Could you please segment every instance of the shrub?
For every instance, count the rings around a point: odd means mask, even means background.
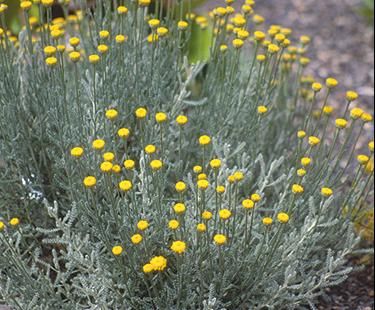
[[[373,141],[365,154],[357,154],[356,143],[373,117],[353,105],[359,95],[353,91],[346,92],[345,112],[334,118],[330,99],[338,83],[334,78],[327,78],[324,86],[303,73],[310,60],[305,56],[311,38],[303,36],[292,46],[291,29],[275,25],[262,33],[262,17],[253,14],[253,2],[248,0],[236,16],[231,6],[215,8],[210,19],[180,10],[167,11],[167,18],[148,15],[148,0],[132,1],[111,11],[108,1],[98,1],[95,10],[81,2],[81,10],[63,19],[51,20],[50,1],[35,2],[41,13],[41,25],[29,21],[29,1],[22,2],[26,24],[17,41],[2,25],[0,52],[0,100],[2,115],[0,122],[0,182],[1,298],[16,309],[246,309],[314,307],[315,298],[327,287],[341,283],[352,269],[346,266],[346,256],[367,251],[358,249],[352,221],[365,201],[371,198],[373,181]],[[214,33],[210,50],[210,59],[205,63],[190,64],[186,58],[191,26],[197,25]],[[252,35],[246,30],[251,25]]]

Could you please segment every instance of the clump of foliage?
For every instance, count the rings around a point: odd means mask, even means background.
[[[303,36],[294,43],[291,29],[276,25],[265,30],[262,17],[254,13],[255,1],[247,0],[238,12],[229,4],[214,9],[209,18],[193,15],[188,2],[177,1],[181,9],[169,8],[165,16],[148,12],[150,0],[118,2],[112,11],[109,1],[97,1],[94,9],[81,0],[76,14],[57,19],[51,19],[52,0],[26,1],[20,3],[26,24],[17,39],[2,25],[0,29],[0,160],[0,297],[15,309],[274,309],[312,306],[323,289],[344,281],[351,269],[345,265],[348,255],[367,251],[357,249],[358,240],[352,222],[363,210],[359,207],[372,198],[374,142],[369,142],[366,154],[357,154],[356,143],[373,117],[354,105],[359,95],[353,90],[342,96],[344,111],[334,112],[330,102],[339,81],[330,77],[322,84],[303,73],[310,60],[306,55],[311,38]],[[211,32],[210,57],[206,63],[189,63],[187,56],[191,29],[196,26]],[[40,20],[28,16],[32,6],[40,10]],[[1,4],[3,15],[7,5]]]

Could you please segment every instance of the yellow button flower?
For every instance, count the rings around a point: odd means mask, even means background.
[[[177,25],[178,29],[181,31],[185,30],[187,29],[189,25],[188,22],[184,21],[179,21]]]
[[[302,130],[298,131],[297,134],[298,138],[302,139],[306,137],[306,132]]]
[[[75,51],[74,51],[70,53],[69,52],[69,57],[71,61],[75,63],[79,61],[81,58],[81,54],[79,52]]]
[[[162,112],[158,112],[157,114],[156,112],[155,118],[156,122],[160,124],[161,123],[165,123],[163,122],[167,121],[168,117],[166,113]]]
[[[203,135],[199,137],[199,144],[203,146],[209,145],[211,142],[211,138],[207,135]]]
[[[99,37],[102,39],[108,39],[110,35],[109,31],[105,30],[101,30],[99,33]]]
[[[373,119],[372,115],[368,113],[363,113],[361,117],[362,121],[366,123],[369,122],[371,122]]]
[[[138,5],[141,7],[147,7],[151,4],[151,0],[138,0]]]
[[[110,109],[106,111],[105,115],[107,119],[111,120],[115,120],[118,116],[119,113],[118,112],[116,109]]]
[[[255,193],[251,195],[251,200],[256,203],[260,201],[261,201],[262,198],[260,194],[256,193]]]
[[[131,242],[136,245],[142,242],[143,238],[142,235],[138,234],[133,234],[135,235],[131,236]]]
[[[20,219],[16,217],[12,218],[11,218],[9,222],[9,224],[13,227],[15,227],[19,225],[20,223]]]
[[[210,161],[210,165],[212,169],[219,169],[221,166],[221,160],[219,159],[214,159]]]
[[[92,64],[96,64],[99,63],[100,59],[100,56],[96,54],[91,54],[93,55],[89,55],[88,60],[89,58],[89,62]]]
[[[124,139],[129,137],[130,133],[130,130],[127,128],[120,128],[117,133],[120,138],[124,138]]]
[[[143,272],[147,274],[152,272],[154,271],[153,267],[149,262],[147,265],[146,263],[143,267]]]
[[[301,165],[305,167],[309,166],[311,163],[311,158],[307,157],[303,157],[301,160]]]
[[[242,201],[242,206],[246,209],[250,209],[254,208],[255,204],[254,201],[253,201],[250,199],[246,199]]]
[[[350,102],[357,100],[359,96],[357,92],[353,91],[347,91],[346,94],[346,99]]]
[[[182,241],[174,241],[171,246],[170,249],[177,254],[183,254],[186,250],[186,243]]]
[[[105,146],[105,141],[101,139],[97,139],[93,141],[92,144],[92,148],[96,150],[102,150]]]
[[[297,171],[297,175],[300,177],[304,177],[306,175],[307,171],[304,169],[298,169]]]
[[[80,43],[80,39],[77,37],[73,37],[69,39],[69,44],[73,47],[77,47]]]
[[[314,92],[318,92],[321,91],[322,87],[323,87],[321,83],[315,82],[312,84],[312,88]]]
[[[124,6],[118,6],[117,11],[118,14],[120,15],[124,15],[128,13],[128,8]]]
[[[46,46],[43,51],[45,52],[43,53],[47,56],[52,56],[56,54],[57,50],[57,48],[53,46]]]
[[[320,139],[318,137],[314,136],[310,136],[309,139],[309,143],[311,146],[315,146],[319,144],[320,143]]]
[[[225,191],[225,186],[220,185],[216,187],[216,192],[220,194],[223,194]]]
[[[196,227],[198,232],[202,233],[206,231],[207,231],[207,227],[204,223],[200,223],[196,225],[198,226]],[[1,227],[0,229],[1,231]]]
[[[146,109],[141,107],[141,108],[136,109],[135,114],[136,118],[140,119],[144,119],[147,115],[147,111]]]
[[[182,203],[178,203],[174,205],[173,208],[173,209],[175,213],[180,215],[181,214],[185,213],[186,209],[185,205]]]
[[[227,240],[227,237],[225,235],[221,234],[217,234],[214,236],[214,240],[215,244],[220,246],[226,244]]]
[[[337,87],[339,83],[338,82],[336,79],[332,78],[327,78],[326,81],[326,86],[330,89]]]
[[[0,232],[4,230],[5,228],[5,223],[2,221],[0,221]]]
[[[197,165],[193,167],[193,171],[198,174],[202,172],[203,168],[201,166]]]
[[[362,165],[364,165],[368,163],[370,159],[367,155],[365,155],[361,154],[357,156],[357,161]]]
[[[235,39],[232,41],[233,47],[236,47],[234,48],[239,49],[243,47],[244,43],[244,41],[240,39]]]
[[[197,185],[200,190],[206,190],[209,186],[209,182],[206,180],[198,180]]]
[[[265,40],[266,36],[267,35],[263,32],[261,31],[255,31],[254,33],[254,37],[256,41],[260,42],[264,40]]]
[[[137,224],[137,228],[142,231],[146,230],[149,227],[149,223],[145,220],[140,220]]]
[[[174,230],[178,229],[180,225],[179,221],[175,220],[170,220],[168,223],[168,228],[172,230]]]
[[[323,109],[323,114],[327,115],[328,116],[332,114],[334,110],[335,109],[331,106],[325,106]]]
[[[164,27],[158,27],[156,31],[158,36],[161,37],[163,37],[167,35],[169,31],[168,28]]]
[[[119,183],[119,189],[125,192],[127,192],[131,190],[133,186],[131,181],[129,180],[124,180]]]
[[[107,173],[111,172],[113,167],[113,164],[111,162],[107,161],[106,161],[102,163],[101,162],[100,169],[101,171]]]
[[[300,194],[304,193],[304,190],[303,186],[302,186],[298,184],[294,184],[292,187],[292,192],[295,194]]]
[[[273,221],[273,219],[269,217],[264,217],[262,220],[263,225],[268,226],[272,225]]]
[[[20,4],[20,8],[25,11],[28,11],[32,6],[32,2],[30,1],[22,1]]]
[[[84,153],[84,149],[81,147],[75,147],[73,148],[72,148],[70,152],[71,156],[78,158],[82,157]]]
[[[157,171],[160,170],[163,166],[163,162],[160,160],[152,160],[150,164],[150,168],[151,167],[153,171]]]
[[[219,217],[224,220],[225,220],[229,219],[232,215],[231,211],[227,209],[223,209],[219,211]]]
[[[277,218],[280,223],[285,224],[289,222],[289,215],[287,213],[281,212],[277,214]]]
[[[101,54],[106,54],[108,52],[109,48],[108,46],[104,44],[100,44],[99,46],[98,44],[97,51]]]
[[[107,161],[112,162],[115,158],[115,154],[112,152],[107,152],[102,155],[104,156],[102,156],[105,161]]]
[[[176,121],[178,125],[182,126],[186,124],[187,124],[188,120],[188,118],[184,115],[179,115],[178,117],[177,115]]]
[[[135,165],[135,161],[130,159],[126,159],[128,160],[125,160],[123,166],[124,164],[125,169],[130,170],[134,169]]]
[[[375,152],[374,151],[374,141],[370,141],[368,144],[368,147],[371,153]]]
[[[128,37],[124,35],[118,34],[120,35],[116,35],[115,39],[116,43],[121,44],[127,41]]]
[[[205,220],[209,220],[212,219],[213,215],[210,211],[204,211],[202,214],[202,218]]]
[[[355,120],[361,118],[361,117],[364,113],[364,111],[362,109],[358,108],[353,108],[350,112],[350,114],[351,118]]]
[[[268,47],[268,52],[271,54],[275,54],[279,52],[280,51],[280,47],[274,44],[270,44]]]
[[[165,257],[161,256],[155,256],[157,257],[153,257],[150,261],[150,263],[153,267],[153,270],[156,271],[163,271],[167,266],[167,259]],[[139,0],[142,1],[146,1],[144,0]]]
[[[348,123],[347,120],[340,118],[338,119],[336,119],[335,122],[337,128],[340,129],[344,129],[346,128]]]
[[[112,254],[115,256],[119,256],[121,255],[123,251],[123,247],[119,245],[115,246],[112,249]]]
[[[155,153],[156,152],[156,148],[155,146],[150,144],[151,145],[147,145],[144,150],[145,150],[146,153],[150,155]]]
[[[333,191],[332,189],[327,187],[323,187],[321,190],[321,195],[325,197],[329,197],[333,195]]]
[[[96,182],[96,178],[93,176],[88,176],[84,178],[83,183],[86,188],[91,188],[95,186],[97,181]]]
[[[175,188],[177,192],[181,193],[185,191],[186,189],[186,184],[184,182],[180,181],[176,183]]]
[[[268,108],[265,106],[258,106],[257,111],[259,115],[263,115],[267,113],[268,112]]]

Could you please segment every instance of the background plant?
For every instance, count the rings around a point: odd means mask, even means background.
[[[2,25],[0,95],[2,116],[0,122],[0,157],[5,160],[1,168],[1,297],[16,308],[49,309],[151,309],[229,309],[248,308],[252,309],[312,306],[323,288],[340,283],[351,270],[345,265],[348,254],[358,253],[351,220],[360,215],[362,203],[372,198],[373,172],[373,141],[365,154],[356,154],[356,142],[373,117],[354,106],[358,94],[350,90],[342,100],[347,109],[334,120],[329,98],[338,82],[330,77],[323,86],[303,73],[309,62],[306,54],[310,38],[303,36],[293,45],[290,29],[274,25],[264,34],[261,16],[254,14],[252,1],[248,1],[237,16],[230,6],[216,8],[209,18],[170,9],[165,18],[149,15],[147,2],[129,1],[112,12],[107,1],[99,1],[94,11],[81,1],[81,10],[65,19],[50,20],[50,1],[36,4],[49,27],[39,27],[39,22],[30,24],[28,2],[23,7],[26,26],[16,42]],[[190,64],[187,58],[191,26],[209,30],[213,32],[208,63]]]

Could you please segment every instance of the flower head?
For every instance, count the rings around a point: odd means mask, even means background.
[[[337,87],[339,83],[338,82],[336,79],[332,78],[327,78],[326,81],[326,86],[330,89]]]
[[[170,220],[168,223],[168,225],[169,229],[174,230],[178,229],[180,225],[179,221],[175,220]]]
[[[320,139],[318,137],[314,136],[310,136],[309,139],[309,143],[311,146],[315,146],[319,144],[320,143]]]
[[[207,135],[203,135],[199,137],[199,144],[203,146],[209,145],[211,142],[211,138]]]
[[[357,161],[362,165],[364,165],[368,163],[370,159],[367,155],[365,155],[361,154],[357,156]]]
[[[123,247],[119,245],[117,245],[113,247],[112,250],[112,254],[115,256],[119,256],[121,255],[123,251]]]
[[[165,123],[163,122],[167,121],[168,117],[166,113],[162,112],[158,112],[157,114],[156,112],[155,118],[156,122],[160,124],[161,123]]]
[[[9,224],[13,227],[15,227],[19,225],[20,223],[20,219],[16,217],[14,217],[10,219]]]
[[[295,194],[300,194],[304,193],[304,190],[303,186],[302,186],[298,184],[294,184],[292,187],[292,192]]]
[[[340,129],[344,129],[346,128],[348,123],[347,120],[340,118],[338,119],[336,119],[335,123],[337,128]]]
[[[181,214],[185,213],[186,209],[186,206],[182,203],[178,203],[174,205],[173,208],[174,212],[177,214]]]
[[[221,160],[219,159],[214,159],[210,161],[210,165],[212,169],[219,169],[221,166]]]
[[[122,191],[127,192],[131,190],[133,186],[131,181],[129,180],[124,180],[119,183],[119,189]]]
[[[256,203],[252,200],[250,199],[246,199],[242,201],[242,206],[246,209],[250,209],[254,208],[255,204]]]
[[[272,225],[273,221],[273,219],[269,217],[264,217],[262,220],[263,225],[268,226]]]
[[[135,114],[138,119],[144,119],[147,115],[147,110],[144,108],[138,108],[137,110],[136,108]]]
[[[101,139],[97,139],[93,141],[92,144],[92,148],[96,150],[102,150],[105,146],[105,141]]]
[[[257,111],[259,115],[263,115],[267,113],[268,112],[268,108],[265,106],[258,106]]]
[[[206,180],[198,180],[197,185],[200,190],[206,190],[209,186],[209,182]]]
[[[188,120],[187,116],[183,115],[179,115],[178,117],[177,115],[176,121],[178,125],[182,126],[186,124],[187,124]]]
[[[185,191],[186,189],[186,184],[184,182],[180,181],[176,183],[175,188],[177,192],[181,193]]]
[[[289,222],[289,215],[286,213],[282,212],[277,214],[277,218],[280,223],[285,224]]]
[[[227,240],[227,237],[225,235],[221,234],[217,234],[214,236],[214,240],[215,244],[220,246],[226,244]]]
[[[142,231],[146,230],[149,226],[149,223],[145,220],[140,220],[139,222],[138,220],[137,227],[138,229]]]
[[[227,209],[223,209],[219,211],[219,217],[224,220],[225,220],[229,219],[232,215],[231,211]]]
[[[210,211],[204,211],[202,214],[202,218],[205,220],[209,220],[212,219],[213,215]]]
[[[327,197],[329,197],[333,195],[333,191],[332,189],[327,187],[323,187],[321,190],[321,192],[322,196]]]
[[[150,163],[150,167],[151,167],[153,171],[157,171],[161,169],[163,166],[163,162],[160,160],[159,160],[155,159],[157,160],[152,160]]]
[[[356,101],[354,100],[358,99],[359,96],[357,92],[353,91],[347,91],[346,94],[346,98],[349,102]]]
[[[171,246],[171,250],[177,254],[183,254],[186,250],[186,243],[182,241],[174,241]]]
[[[196,229],[197,227],[197,231],[201,233],[207,231],[207,226],[203,223],[198,223]]]
[[[84,153],[84,149],[81,147],[75,147],[71,149],[70,153],[72,157],[78,158],[82,157]]]
[[[133,234],[135,235],[131,236],[131,242],[136,245],[137,244],[141,243],[143,239],[142,235],[138,234]]]
[[[165,257],[161,256],[155,256],[150,260],[150,264],[152,265],[154,271],[163,271],[167,266],[167,259]]]
[[[84,178],[83,183],[86,188],[91,188],[95,186],[96,184],[96,178],[93,176],[88,176]]]

